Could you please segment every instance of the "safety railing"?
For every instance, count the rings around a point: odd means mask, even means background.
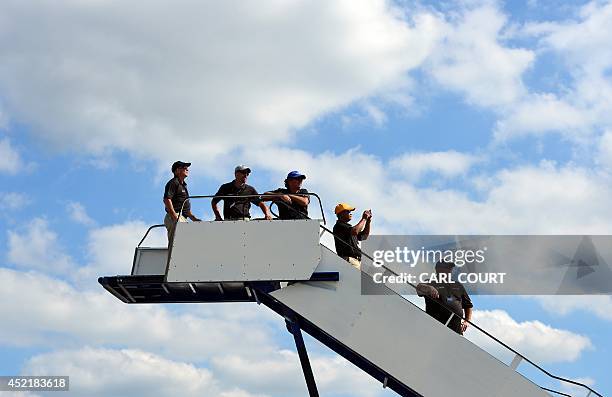
[[[247,201],[252,201],[244,199],[258,199],[264,201],[269,201],[265,199],[279,198],[288,195],[296,195],[314,197],[318,200],[319,207],[322,218],[323,224],[326,224],[326,220],[324,211],[321,199],[318,194],[310,192],[306,193],[280,193],[268,194],[246,195],[199,195],[189,196],[188,199],[206,199],[206,198],[223,200],[224,199],[229,199]],[[184,208],[185,202],[183,202],[179,214],[182,214]],[[286,206],[294,211],[298,211],[290,206]],[[300,214],[302,217],[303,215],[301,212]],[[311,219],[309,216],[307,219]]]

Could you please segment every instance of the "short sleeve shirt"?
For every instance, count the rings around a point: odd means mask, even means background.
[[[336,250],[337,254],[342,257],[353,257],[361,260],[361,254],[358,243],[362,238],[362,233],[355,235],[352,234],[352,226],[347,222],[338,220],[334,226],[333,230]]]
[[[183,207],[183,211],[182,215],[185,216],[189,213],[191,208],[189,198],[188,200],[189,195],[186,182],[180,182],[179,178],[175,177],[168,181],[165,187],[164,194],[164,199],[169,199],[171,200],[174,211],[178,213]]]
[[[224,201],[223,213],[224,219],[250,218],[250,209],[251,203],[258,205],[261,201],[260,197],[244,198],[220,198],[216,197],[211,201],[215,204],[222,200]],[[231,181],[220,186],[220,187],[215,196],[236,196],[259,195],[255,188],[247,184],[237,187],[233,181]]]
[[[308,206],[303,206],[298,203],[293,201],[289,204],[279,199],[275,199],[278,208],[279,214],[278,214],[280,219],[308,219]],[[303,194],[307,195],[309,192],[305,189],[300,189],[295,193],[290,193],[288,189],[284,188],[280,188],[273,191],[273,193],[290,194],[294,194],[298,195]]]
[[[464,287],[461,283],[457,282],[451,283],[442,283],[432,282],[427,284],[438,290],[439,295],[439,299],[433,299],[427,296],[425,297],[426,305],[426,312],[436,318],[440,321],[445,323],[448,319],[451,313],[442,306],[444,306],[459,316],[463,316],[463,309],[474,307],[471,300]]]

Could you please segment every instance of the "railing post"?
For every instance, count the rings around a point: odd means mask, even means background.
[[[522,356],[516,354],[512,361],[510,365],[511,368],[516,371],[519,365],[522,360]]]

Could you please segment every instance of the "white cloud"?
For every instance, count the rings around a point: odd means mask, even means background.
[[[551,314],[557,316],[566,316],[577,311],[590,313],[604,320],[612,321],[612,297],[608,295],[598,295],[596,296],[539,296],[533,297],[541,306]]]
[[[0,193],[0,209],[4,210],[13,211],[22,209],[26,207],[31,204],[32,200],[29,196],[23,193],[15,192],[8,192],[4,193]]]
[[[8,138],[4,137],[5,138],[0,139],[0,172],[10,174],[16,174],[23,165],[23,161],[20,155],[17,151],[12,145]]]
[[[86,347],[78,350],[64,350],[35,356],[28,360],[24,368],[24,372],[31,375],[66,374],[70,376],[70,395],[79,396],[142,396],[146,395],[167,396],[194,396],[225,395],[221,386],[209,370],[185,363],[170,360],[148,352],[130,349],[116,350]],[[235,390],[245,396],[254,396],[244,391]]]
[[[601,138],[596,156],[596,160],[599,165],[608,170],[612,170],[612,130],[608,130],[604,132]]]
[[[88,264],[78,270],[77,279],[88,285],[85,280],[96,281],[98,276],[128,274],[131,270],[132,260],[135,248],[144,235],[149,225],[141,221],[129,221],[124,223],[96,228],[89,231],[87,247]],[[143,246],[158,247],[167,247],[167,238],[164,232],[157,230],[152,231]]]
[[[240,379],[244,388],[251,391],[262,393],[269,393],[280,396],[299,395],[304,393],[305,386],[297,352],[281,350],[275,354],[266,358],[250,359],[239,356],[225,356],[214,360],[213,365],[215,372],[228,379]],[[311,352],[310,357],[319,392],[324,395],[343,395],[378,396],[382,394],[379,382],[372,378],[363,374],[363,372],[340,356],[325,356],[315,355]],[[390,396],[395,392],[388,392]]]
[[[545,94],[539,95],[535,94],[527,97],[510,109],[504,117],[497,122],[494,133],[496,139],[502,140],[526,134],[539,134],[551,132],[559,132],[570,138],[576,139],[581,135],[588,134],[591,121],[589,115],[582,109],[577,108],[571,104],[551,94]]]
[[[77,202],[68,202],[66,210],[70,217],[74,222],[87,226],[94,226],[96,223],[88,214],[85,208],[81,203]]]
[[[536,54],[530,50],[505,46],[502,42],[502,33],[507,24],[507,16],[492,2],[484,2],[475,6],[466,8],[453,18],[447,18],[444,31],[444,37],[430,57],[427,69],[438,83],[445,87],[464,94],[469,102],[480,106],[493,107],[505,106],[513,103],[526,93],[522,80],[522,75],[531,66]]]
[[[475,310],[473,314],[473,321],[485,330],[537,363],[570,362],[577,360],[586,349],[593,349],[593,345],[588,337],[565,330],[553,328],[539,321],[529,321],[517,322],[506,312],[502,310]],[[512,360],[514,354],[506,350],[498,344],[477,330],[467,328],[466,337],[487,351],[508,363]]]
[[[9,124],[9,120],[8,116],[3,108],[1,102],[0,104],[0,131],[8,129]]]
[[[266,318],[257,315],[257,305],[232,304],[231,308],[221,303],[197,314],[172,312],[162,305],[125,305],[100,287],[94,290],[77,284],[78,288],[63,281],[32,272],[23,272],[0,268],[0,277],[6,285],[0,291],[0,315],[4,320],[0,332],[0,345],[34,347],[51,345],[57,348],[87,345],[108,345],[154,351],[173,359],[193,361],[204,360],[215,356],[235,353],[248,356],[259,356],[269,354],[274,350],[274,344]],[[242,321],[257,322],[258,317],[261,321],[246,333],[238,324]],[[235,316],[242,317],[238,321]]]
[[[548,93],[544,94],[530,93],[514,106],[502,114],[502,120],[497,124],[496,133],[497,138],[506,139],[516,135],[539,134],[546,132],[559,132],[567,138],[575,139],[587,143],[584,138],[596,134],[612,126],[612,114],[608,111],[612,106],[612,81],[608,72],[612,66],[612,45],[609,38],[612,33],[612,3],[593,1],[580,8],[575,18],[562,22],[543,22],[526,24],[522,30],[522,35],[538,39],[539,47],[539,57],[555,57],[555,63],[563,67],[561,75],[570,77],[556,78],[555,83],[558,87],[558,93]]]
[[[73,269],[74,264],[70,256],[65,253],[57,234],[49,228],[47,220],[40,218],[35,218],[18,230],[8,231],[8,251],[7,258],[8,262],[21,268],[40,270],[50,274],[67,274]]]
[[[164,160],[177,155],[202,158],[207,154],[224,154],[233,147],[285,141],[295,129],[305,125],[318,116],[403,83],[405,71],[419,65],[431,51],[440,29],[436,17],[429,14],[417,14],[407,22],[389,2],[381,0],[329,2],[325,1],[284,3],[272,0],[254,4],[208,3],[185,1],[179,5],[160,1],[139,1],[127,3],[85,3],[72,0],[43,1],[33,8],[19,2],[3,2],[0,6],[3,30],[0,36],[0,91],[12,118],[32,127],[33,133],[63,148],[104,155],[116,149]],[[25,21],[42,20],[35,31],[25,29]]]
[[[434,172],[446,177],[452,177],[465,174],[470,168],[475,163],[480,159],[476,156],[451,150],[450,151],[440,152],[407,153],[401,156],[392,159],[389,164],[391,168],[396,168],[402,172],[410,179],[417,179],[424,174],[428,172]]]

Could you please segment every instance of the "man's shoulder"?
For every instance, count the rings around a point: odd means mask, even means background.
[[[165,188],[167,189],[170,187],[177,186],[179,185],[179,181],[178,178],[174,177],[173,177],[166,183]]]
[[[245,184],[244,189],[244,191],[255,192],[254,194],[257,194],[257,192],[255,188],[251,185],[247,184]]]
[[[233,181],[229,181],[231,182],[224,183],[220,185],[219,189],[220,191],[222,190],[226,191],[231,189],[233,184]]]
[[[335,224],[334,227],[334,229],[340,229],[340,230],[349,228],[353,227],[347,222],[346,222],[338,220]]]

